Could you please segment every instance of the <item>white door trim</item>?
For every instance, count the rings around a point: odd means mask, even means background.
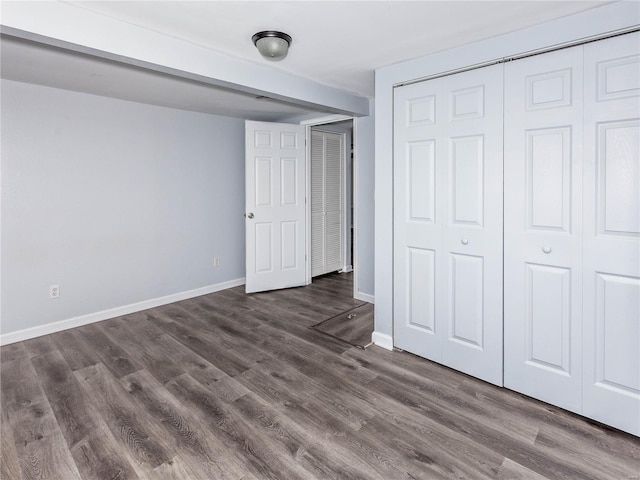
[[[300,121],[300,125],[309,126],[314,126],[332,123],[353,119],[353,117],[345,115],[339,114],[330,115],[323,117],[317,117],[317,118]]]

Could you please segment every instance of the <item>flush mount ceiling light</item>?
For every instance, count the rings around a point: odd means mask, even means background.
[[[289,46],[291,45],[292,40],[291,36],[281,32],[275,31],[262,31],[253,35],[252,40],[258,50],[262,56],[269,60],[280,60],[287,56]]]

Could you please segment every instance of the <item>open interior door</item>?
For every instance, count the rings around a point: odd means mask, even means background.
[[[306,154],[304,126],[278,123],[246,121],[245,131],[246,147],[246,211],[246,293],[300,286],[307,283],[306,264]]]

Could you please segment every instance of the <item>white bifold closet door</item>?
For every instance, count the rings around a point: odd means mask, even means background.
[[[505,109],[510,113],[505,128],[505,386],[640,436],[640,35],[635,33],[512,62],[505,67]]]
[[[505,69],[505,111],[509,113],[505,122],[504,249],[504,338],[505,386],[509,388],[575,412],[581,412],[582,338],[582,163],[583,75],[582,46],[510,62]]]
[[[342,134],[312,130],[311,141],[311,238],[312,254],[311,258],[312,276],[319,275],[340,270],[343,266],[343,225],[344,221],[343,200],[343,192],[344,138]]]
[[[640,32],[585,45],[585,131],[584,165],[583,322],[584,381],[583,414],[640,436]]]
[[[394,343],[398,347],[498,385],[502,385],[502,148],[503,142],[502,65],[498,65],[395,88],[394,110]]]

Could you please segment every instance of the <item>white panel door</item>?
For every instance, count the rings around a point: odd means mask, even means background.
[[[441,169],[436,167],[436,147],[440,148],[440,137],[442,129],[436,121],[436,103],[442,102],[442,81],[436,80],[397,88],[394,92],[394,344],[398,347],[437,362],[442,362],[442,346],[436,324],[436,298],[441,296],[440,261],[442,246],[442,228],[436,193],[441,183],[438,177]]]
[[[585,45],[585,129],[584,174],[584,300],[583,304],[584,326],[584,387],[583,414],[636,435],[640,435],[640,139],[640,34],[636,33]]]
[[[247,121],[245,126],[246,168],[246,293],[305,285],[306,281],[305,258],[306,179],[305,168],[305,132],[303,126],[286,124]]]
[[[502,384],[502,73],[502,66],[498,65],[397,88],[395,92],[394,185],[394,341],[398,347],[498,385]]]
[[[504,386],[575,412],[581,412],[582,314],[582,279],[581,262],[582,240],[582,93],[582,46],[509,62],[505,67],[504,228]]]

